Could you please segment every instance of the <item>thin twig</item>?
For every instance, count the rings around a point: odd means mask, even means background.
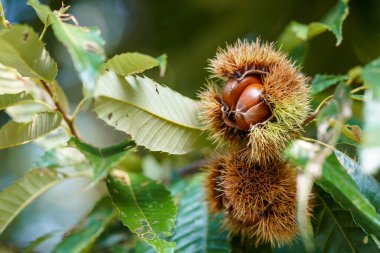
[[[86,97],[82,99],[79,103],[75,109],[74,113],[72,114],[71,121],[74,122],[76,118],[76,117],[80,111],[82,107],[87,100],[88,97]]]
[[[316,119],[324,105],[333,97],[333,95],[329,95],[331,96],[326,97],[318,106],[314,112],[309,115],[301,125],[303,127],[304,127],[314,120]],[[350,94],[354,94],[363,90],[365,90],[368,88],[364,86],[361,86],[351,90]],[[354,100],[365,101],[358,98],[352,97],[350,97]]]
[[[44,25],[43,31],[42,31],[40,36],[39,39],[41,42],[49,26],[47,25],[48,23],[47,22],[49,21],[46,21],[46,23]]]
[[[51,97],[53,100],[57,110],[62,114],[64,120],[67,124],[69,128],[72,135],[79,139],[79,136],[72,121],[66,113],[65,111],[62,107],[59,101],[57,101],[54,99],[54,95],[52,90],[50,86],[46,81],[42,80],[41,81],[41,82],[45,89]]]
[[[315,111],[308,116],[301,125],[303,127],[304,127],[314,120],[316,119],[324,105],[333,97],[333,95],[329,95],[331,96],[326,97],[318,106]]]
[[[298,139],[313,143],[316,143],[326,147],[332,150],[336,149],[332,146],[321,141],[314,139],[302,136],[299,136]]]
[[[359,92],[363,90],[366,90],[368,88],[364,86],[359,86],[361,87],[358,87],[350,91],[352,92],[349,93],[353,94]]]

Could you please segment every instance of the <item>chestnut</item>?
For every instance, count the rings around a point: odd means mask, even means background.
[[[223,107],[222,109],[224,122],[229,126],[241,130],[248,131],[252,125],[264,122],[270,118],[272,114],[270,106],[264,101],[263,97],[265,90],[260,77],[255,75],[249,75],[240,80],[229,78],[227,81],[222,94]]]

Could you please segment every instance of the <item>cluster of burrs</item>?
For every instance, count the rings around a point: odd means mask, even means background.
[[[218,51],[216,57],[210,60],[211,80],[199,96],[202,104],[201,121],[211,140],[217,143],[219,147],[217,153],[210,159],[205,167],[207,174],[205,186],[210,213],[224,212],[224,224],[231,232],[258,244],[269,243],[273,246],[291,243],[297,234],[296,203],[296,169],[284,160],[283,151],[294,137],[294,133],[301,130],[302,124],[307,117],[310,110],[307,79],[288,59],[286,55],[273,49],[273,45],[257,42],[238,41],[233,45]]]

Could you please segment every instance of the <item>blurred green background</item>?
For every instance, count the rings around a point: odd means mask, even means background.
[[[275,41],[287,24],[293,20],[306,24],[321,19],[337,1],[329,0],[316,1],[288,0],[269,0],[265,1],[253,0],[184,0],[180,1],[130,0],[77,0],[64,2],[72,7],[70,11],[82,25],[99,27],[106,42],[106,55],[111,57],[119,53],[136,51],[156,56],[166,53],[168,57],[167,75],[160,77],[157,69],[148,71],[147,75],[187,96],[195,98],[198,90],[203,86],[207,77],[207,59],[214,56],[217,47],[233,42],[238,38],[246,38],[250,40],[260,37],[265,41]],[[310,77],[317,73],[330,74],[344,73],[353,66],[365,64],[380,55],[380,0],[350,0],[350,13],[343,27],[343,42],[339,47],[335,47],[335,36],[327,32],[311,41],[302,70]],[[25,246],[30,241],[50,231],[56,231],[56,236],[39,247],[40,252],[49,252],[53,244],[57,242],[65,231],[76,223],[80,218],[93,204],[100,194],[99,188],[84,192],[85,179],[72,179],[58,186],[34,203],[18,217],[0,238],[0,245],[15,246]],[[0,190],[18,178],[43,154],[43,150],[34,143],[23,146],[0,151]],[[59,82],[67,94],[72,108],[81,100],[81,85],[72,65],[71,59],[63,46],[56,41],[50,29],[46,36],[47,47],[58,63],[60,70],[58,78]],[[95,145],[104,146],[117,142],[122,135],[107,127],[90,112],[79,114],[78,125],[82,138]],[[3,0],[7,19],[14,23],[27,23],[32,25],[39,33],[42,29],[42,25],[36,17],[32,8],[26,5],[26,0]],[[50,4],[53,9],[59,9],[61,1],[40,1]],[[0,124],[7,120],[6,114],[0,114]]]

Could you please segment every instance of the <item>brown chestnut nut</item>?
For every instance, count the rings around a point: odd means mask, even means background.
[[[223,114],[223,119],[228,126],[241,130],[248,131],[252,125],[263,122],[270,118],[272,114],[271,109],[267,103],[263,100],[264,90],[264,86],[259,76],[249,75],[239,81],[233,78],[229,78],[224,88],[222,99],[224,103]]]
[[[224,102],[230,109],[234,110],[235,108],[236,103],[246,87],[252,84],[256,83],[261,84],[261,81],[259,77],[250,75],[244,78],[240,81],[237,80],[233,78],[229,78],[225,86],[224,87],[222,98]]]

